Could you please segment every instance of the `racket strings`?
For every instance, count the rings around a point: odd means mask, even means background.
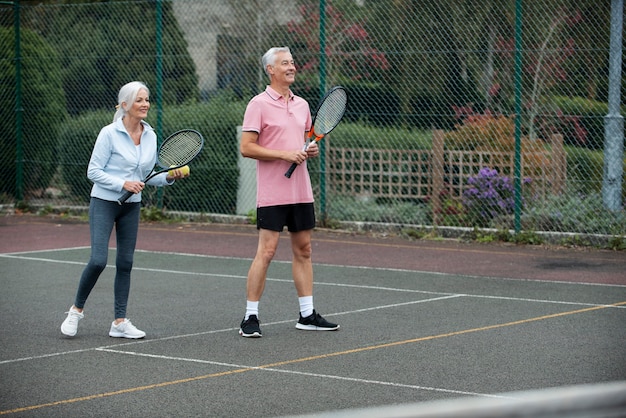
[[[165,168],[176,166],[186,165],[188,163],[198,154],[202,147],[202,138],[197,134],[193,132],[183,132],[170,138],[162,144],[158,154],[158,159],[159,165]]]
[[[331,131],[341,120],[345,112],[347,101],[347,95],[345,90],[341,89],[337,89],[327,96],[317,112],[314,124],[314,130],[319,135],[324,135]]]

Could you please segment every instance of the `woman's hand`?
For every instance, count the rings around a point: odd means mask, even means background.
[[[145,185],[146,184],[140,181],[125,181],[123,187],[123,189],[127,191],[135,194],[140,193],[143,189]]]
[[[190,173],[190,170],[188,166],[185,166],[180,168],[168,171],[168,174],[166,178],[167,181],[170,182],[174,180],[177,180],[189,177]]]

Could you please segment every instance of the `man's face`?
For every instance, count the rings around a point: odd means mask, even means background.
[[[273,78],[273,80],[282,83],[291,84],[295,81],[295,77],[296,69],[294,61],[291,54],[286,52],[279,52],[276,56],[276,60],[274,66],[271,66],[269,70]]]

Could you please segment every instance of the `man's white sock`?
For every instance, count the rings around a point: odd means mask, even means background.
[[[310,316],[313,312],[314,308],[313,301],[313,296],[307,296],[303,297],[298,297],[300,308],[300,313],[302,317],[306,317]]]
[[[246,311],[245,315],[244,320],[248,319],[250,315],[256,315],[258,319],[258,311],[259,301],[251,301],[247,300],[246,305]]]

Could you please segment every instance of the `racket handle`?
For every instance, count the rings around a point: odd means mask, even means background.
[[[307,151],[308,147],[310,146],[312,142],[319,140],[322,137],[313,138],[312,135],[312,130],[309,134],[309,139],[305,144],[303,147],[302,151]],[[299,164],[293,163],[285,174],[285,177],[290,178],[294,171],[298,165]]]
[[[133,195],[135,193],[128,191],[126,191],[117,201],[119,205],[121,205]]]
[[[293,163],[285,174],[285,177],[290,178],[294,171],[298,165],[295,163]]]

